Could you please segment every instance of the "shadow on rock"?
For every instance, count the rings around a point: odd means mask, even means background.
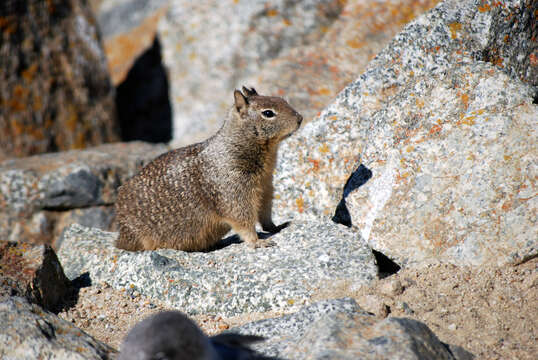
[[[172,113],[169,98],[169,84],[166,71],[161,58],[161,47],[159,39],[155,37],[152,47],[143,53],[135,62],[124,81],[117,87],[116,96],[116,103],[121,132],[122,141],[140,140],[155,143],[171,141],[172,136]]]

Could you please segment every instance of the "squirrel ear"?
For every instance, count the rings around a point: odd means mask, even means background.
[[[237,110],[237,112],[241,112],[246,109],[248,105],[248,101],[247,99],[240,91],[236,90],[234,92],[235,106]]]
[[[243,86],[242,89],[244,93],[245,93],[247,97],[253,96],[257,96],[258,94],[254,88],[252,86],[249,90],[247,87]]]

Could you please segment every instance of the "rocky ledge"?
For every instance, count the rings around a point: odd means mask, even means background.
[[[313,223],[297,221],[271,238],[277,245],[269,248],[250,250],[234,236],[223,240],[220,245],[224,247],[215,251],[190,253],[172,250],[129,252],[115,248],[113,244],[118,234],[72,225],[65,230],[60,240],[59,258],[69,278],[73,279],[87,273],[93,282],[106,282],[115,288],[138,292],[151,299],[158,299],[173,308],[180,309],[188,314],[215,313],[230,316],[251,312],[284,311],[294,311],[323,294],[353,291],[377,277],[377,269],[372,251],[359,236],[343,226],[329,222]]]

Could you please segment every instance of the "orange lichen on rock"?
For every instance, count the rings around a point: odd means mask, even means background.
[[[456,39],[458,35],[458,30],[459,32],[462,28],[462,24],[458,22],[454,22],[449,24],[449,28],[451,35],[451,37],[452,39]]]
[[[319,170],[320,161],[315,159],[310,158],[306,159],[312,164],[312,169],[314,172],[318,172]]]
[[[480,12],[486,12],[491,10],[491,7],[487,2],[482,5],[483,6],[478,6],[479,13]]]
[[[114,85],[121,83],[125,78],[129,70],[137,57],[152,44],[156,33],[159,20],[165,13],[168,7],[164,6],[146,19],[137,27],[131,30],[127,33],[122,33],[106,40],[104,45],[105,51],[108,61],[108,68]]]
[[[268,15],[266,16],[272,17],[277,16],[279,14],[278,10],[274,9],[269,9],[266,14]]]
[[[536,54],[532,53],[529,55],[530,63],[533,66],[538,66],[538,56]]]
[[[467,109],[469,104],[469,96],[465,93],[464,92],[461,96],[462,103],[463,103],[465,108]]]
[[[303,213],[304,211],[304,199],[301,197],[300,197],[296,199],[295,202],[298,209],[299,213]]]
[[[10,120],[11,135],[15,136],[15,137],[20,135],[24,133],[24,125],[17,121],[13,119]]]
[[[65,123],[66,128],[71,132],[73,132],[76,130],[78,119],[78,115],[76,111],[72,105],[70,106],[69,106],[67,110],[68,116],[67,120]]]
[[[16,19],[14,16],[7,16],[3,17],[0,17],[0,30],[6,34],[8,36],[15,32],[17,28],[17,24]]]
[[[440,125],[435,125],[430,129],[429,134],[432,135],[438,133],[442,130],[442,126]]]
[[[43,104],[41,96],[34,94],[33,98],[32,109],[37,112],[38,111],[39,111],[43,108]]]
[[[474,122],[475,116],[469,116],[464,118],[463,118],[457,123],[458,125],[463,124],[471,126],[475,124],[475,120]]]
[[[26,81],[30,82],[34,79],[34,75],[35,75],[38,69],[38,65],[39,64],[35,63],[22,72],[22,76]]]
[[[328,96],[332,94],[333,93],[329,90],[331,89],[326,88],[322,88],[318,90],[318,94],[320,95],[324,95]]]
[[[346,45],[354,49],[358,49],[364,46],[366,44],[362,41],[360,41],[356,39],[351,39],[347,41],[346,40]]]
[[[325,144],[324,144],[319,147],[319,151],[324,154],[328,152],[329,152],[329,147]]]

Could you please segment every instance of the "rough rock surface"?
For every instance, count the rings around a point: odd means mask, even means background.
[[[43,309],[36,305],[30,304],[25,299],[18,297],[11,297],[0,302],[0,350],[0,358],[5,360],[26,359],[107,359],[115,357],[116,351],[91,337],[70,323]]]
[[[373,173],[373,178],[346,198],[353,225],[357,227],[374,248],[401,263],[425,260],[433,256],[467,264],[518,262],[538,253],[538,227],[536,221],[538,206],[535,179],[537,173],[538,139],[536,128],[538,117],[538,106],[533,105],[530,88],[513,83],[508,76],[487,64],[457,65],[438,76],[417,76],[408,82],[401,94],[393,98],[391,103],[370,118],[374,128],[368,134],[369,138],[360,159]]]
[[[151,46],[157,33],[157,26],[160,19],[165,13],[169,0],[91,0],[103,40],[106,55],[111,79],[114,85],[120,84],[125,78],[129,70],[139,55]]]
[[[76,150],[54,154],[37,155],[32,157],[8,160],[0,163],[0,238],[14,241],[53,242],[53,236],[62,230],[54,228],[56,222],[64,223],[69,222],[68,217],[76,221],[83,213],[85,224],[93,226],[102,226],[110,223],[110,211],[99,206],[112,205],[115,200],[117,187],[127,179],[135,174],[144,165],[168,149],[163,145],[154,145],[135,142],[131,143],[108,144],[85,150]],[[79,209],[67,214],[71,209]]]
[[[321,24],[319,41],[312,40],[310,45],[294,45],[288,49],[280,49],[277,57],[273,60],[274,54],[268,57],[262,52],[258,54],[252,53],[249,57],[258,56],[254,64],[246,64],[247,69],[237,69],[232,82],[225,87],[218,83],[224,108],[231,106],[230,90],[243,84],[254,86],[264,93],[283,96],[309,121],[330,102],[342,88],[357,77],[365,68],[367,63],[377,54],[408,21],[433,6],[439,0],[393,0],[379,1],[357,0],[340,3],[343,8],[332,23]],[[158,38],[157,25],[167,10],[167,1],[163,0],[149,2],[138,0],[104,0],[95,2],[94,7],[101,30],[113,83],[119,85],[125,78],[128,70],[139,56],[150,47],[154,37]],[[182,97],[176,105],[176,111],[188,111],[179,109],[197,102],[206,101],[203,97],[196,97],[197,87],[215,81],[209,77],[209,72],[188,75],[190,79],[197,75],[197,83],[190,89],[182,89]],[[193,137],[188,133],[192,129],[185,125],[183,136],[178,142],[182,144],[211,135],[218,127],[220,119],[209,124],[200,123],[201,118],[189,118],[189,122],[197,122],[197,134]],[[204,67],[218,60],[210,59],[215,55],[219,57],[223,50],[211,52],[206,49],[208,43],[187,37],[194,30],[187,27],[185,36],[194,52],[201,52],[209,59]],[[224,15],[208,14],[203,16],[227,17],[230,10],[237,16],[243,10],[250,14],[250,6],[228,8]],[[290,24],[285,19],[286,28],[282,29],[279,15],[273,11],[268,13],[280,31],[289,31]],[[168,52],[176,55],[186,46],[181,42],[181,49],[169,48]],[[163,18],[161,26],[165,35],[170,22]],[[277,35],[276,39],[266,39],[275,48],[280,40]],[[184,88],[184,81],[180,78],[176,88]],[[241,59],[243,49],[237,49],[236,58]],[[135,90],[140,97],[147,92]],[[165,45],[172,46],[177,45],[169,40]],[[193,10],[206,11],[202,6]],[[218,27],[229,26],[219,22]],[[147,86],[147,80],[140,86]],[[172,57],[168,62],[177,61]],[[220,73],[219,77],[228,76]]]
[[[173,250],[165,250],[138,252],[129,252],[117,249],[113,244],[118,234],[72,225],[63,232],[59,256],[68,277],[72,279],[88,272],[92,282],[106,282],[115,288],[134,289],[150,299],[158,299],[168,305],[190,314],[211,313],[229,316],[250,312],[262,312],[274,310],[294,311],[304,304],[309,304],[318,292],[347,289],[351,291],[375,278],[377,270],[372,252],[357,235],[340,225],[329,222],[310,223],[298,221],[270,238],[277,244],[273,247],[253,250],[231,238],[232,244],[210,252],[185,252]]]
[[[443,342],[461,346],[475,354],[478,359],[534,359],[538,350],[536,336],[538,329],[538,257],[521,264],[498,267],[494,265],[484,266],[458,266],[451,264],[433,264],[419,268],[404,268],[393,276],[376,280],[352,295],[362,308],[379,316],[408,317],[426,323]]]
[[[243,83],[255,87],[265,93],[284,96],[304,118],[306,123],[310,121],[347,85],[358,77],[365,69],[369,61],[389,43],[397,32],[401,30],[406,23],[434,6],[439,0],[388,0],[382,1],[357,0],[346,2],[340,15],[327,29],[326,33],[320,41],[313,44],[294,48],[275,59],[263,65],[260,72],[241,80],[237,81],[238,85]]]
[[[403,264],[431,258],[472,264],[518,262],[537,254],[536,193],[533,177],[536,172],[536,123],[538,108],[533,102],[536,90],[513,74],[532,72],[533,45],[522,45],[520,41],[507,42],[502,52],[506,54],[521,54],[502,64],[485,62],[497,32],[506,30],[505,17],[520,19],[513,24],[528,23],[529,16],[536,18],[536,2],[520,0],[496,4],[468,1],[446,1],[410,23],[369,65],[366,72],[345,88],[320,116],[282,145],[275,178],[276,192],[275,213],[284,215],[298,212],[307,217],[329,217],[334,214],[346,183],[347,220],[364,236],[372,247]],[[353,173],[362,162],[373,177],[357,190],[353,187]],[[532,37],[536,23],[519,28],[522,38]]]
[[[472,355],[459,347],[451,347],[441,342],[426,325],[415,320],[403,318],[392,318],[381,320],[361,309],[352,298],[322,301],[303,308],[296,313],[277,318],[262,320],[233,329],[229,331],[264,336],[267,340],[254,347],[267,356],[273,356],[286,359],[442,359],[473,359]]]
[[[52,151],[82,148],[118,140],[115,113],[114,90],[110,82],[105,58],[93,15],[86,1],[75,0],[65,1],[53,0],[45,2],[38,0],[25,1],[5,0],[0,3],[0,106],[0,160],[11,157],[19,157]]]
[[[538,347],[535,336],[538,330],[538,257],[518,265],[473,267],[448,264],[435,264],[422,268],[405,268],[391,276],[376,280],[361,288],[355,293],[331,291],[316,297],[315,301],[334,298],[353,297],[362,309],[375,314],[378,318],[391,317],[406,317],[425,323],[444,343],[458,345],[473,353],[479,359],[508,359],[535,360]],[[135,324],[151,314],[171,308],[154,299],[150,300],[134,289],[117,290],[105,283],[95,282],[80,289],[77,303],[59,314],[62,318],[66,319],[101,341],[118,348],[128,330]],[[259,313],[251,312],[237,316],[229,317],[208,313],[192,316],[205,333],[212,335],[259,320],[284,316],[282,311]]]
[[[233,1],[207,0],[194,2],[182,0],[172,0],[166,14],[160,21],[158,31],[163,47],[163,57],[170,74],[171,96],[174,118],[174,139],[183,144],[202,139],[219,127],[223,115],[231,105],[233,100],[232,91],[239,79],[258,72],[264,64],[292,48],[318,41],[324,34],[328,27],[340,14],[343,2],[336,0],[315,0],[295,1],[279,0],[268,2],[264,0],[242,1]]]
[[[41,306],[46,309],[52,311],[56,311],[63,306],[66,297],[70,295],[72,291],[70,282],[65,275],[56,255],[52,248],[47,245],[33,245],[25,243],[16,243],[0,241],[0,280],[2,286],[6,286],[10,289],[8,293],[26,297],[31,302]]]

